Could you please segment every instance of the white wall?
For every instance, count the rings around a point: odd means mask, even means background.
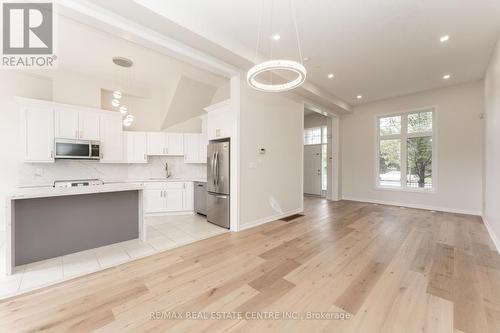
[[[423,92],[358,106],[353,109],[353,113],[342,117],[342,198],[365,201],[391,203],[409,206],[418,206],[434,209],[470,213],[479,215],[482,207],[482,133],[483,123],[479,116],[483,111],[483,83],[479,81],[446,88]],[[417,193],[375,189],[375,179],[376,115],[420,108],[437,105],[437,169],[433,170],[438,176],[436,193]]]
[[[271,220],[280,216],[301,211],[303,205],[302,192],[302,177],[303,163],[302,159],[303,131],[303,104],[292,100],[281,94],[258,92],[248,87],[246,83],[242,81],[241,86],[240,132],[240,226],[244,228]],[[261,147],[266,149],[266,154],[262,155],[258,152]]]
[[[499,245],[500,233],[500,39],[491,61],[485,79],[485,119],[484,142],[484,197],[483,218],[496,238],[497,247],[500,251]]]
[[[304,129],[318,127],[327,126],[327,117],[322,115],[318,113],[312,113],[314,114],[309,114],[304,116]]]

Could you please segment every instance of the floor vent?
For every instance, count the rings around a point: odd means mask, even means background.
[[[280,220],[288,222],[304,216],[303,214],[294,214],[289,216],[288,216],[280,219]]]

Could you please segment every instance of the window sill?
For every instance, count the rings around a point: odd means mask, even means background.
[[[388,191],[401,192],[418,193],[429,194],[433,194],[437,193],[435,188],[429,189],[408,188],[389,187],[385,186],[377,186],[376,185],[375,190]]]

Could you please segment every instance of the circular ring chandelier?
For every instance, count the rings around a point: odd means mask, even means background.
[[[270,60],[253,66],[247,73],[247,83],[253,88],[260,91],[273,92],[281,92],[293,89],[301,85],[306,79],[307,72],[304,66],[297,62],[289,60]],[[277,70],[281,70],[291,72],[298,76],[294,79],[285,83],[275,84],[268,84],[260,82],[255,78],[259,75],[268,72],[276,71]]]

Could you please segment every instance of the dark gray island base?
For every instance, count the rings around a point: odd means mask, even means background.
[[[138,219],[139,210],[138,203],[138,191],[127,191],[41,198],[19,200],[15,206],[15,266],[26,264],[128,240],[139,238]]]
[[[143,198],[142,185],[103,185],[98,188],[84,189],[57,189],[25,190],[11,196],[7,203],[8,207],[7,242],[6,254],[7,274],[11,274],[13,267],[125,241],[135,239],[145,239],[145,228],[143,214]]]

